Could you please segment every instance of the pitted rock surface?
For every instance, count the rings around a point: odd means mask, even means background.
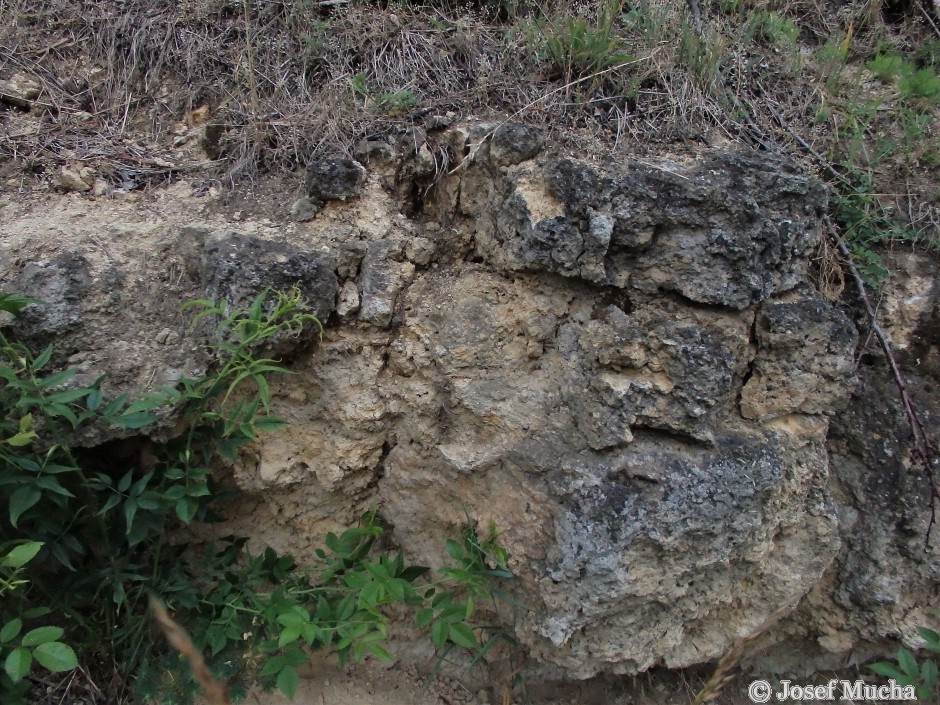
[[[231,470],[243,502],[206,535],[242,534],[311,562],[322,537],[377,507],[397,544],[417,563],[441,566],[444,538],[459,535],[468,515],[481,526],[494,520],[510,558],[516,599],[530,609],[517,615],[515,636],[539,674],[575,678],[713,661],[781,610],[789,615],[768,638],[842,659],[863,641],[884,638],[937,577],[936,553],[915,557],[926,508],[904,498],[921,493],[923,480],[903,475],[904,435],[895,415],[887,429],[875,402],[842,409],[856,391],[856,324],[817,293],[808,269],[826,200],[824,188],[781,157],[742,150],[706,150],[643,161],[590,161],[560,152],[529,127],[476,123],[427,133],[417,128],[364,142],[354,152],[369,168],[339,160],[310,168],[309,198],[327,202],[311,221],[260,224],[184,218],[76,230],[71,265],[4,223],[3,286],[18,282],[51,300],[41,336],[78,353],[88,372],[115,372],[122,392],[205,369],[204,332],[189,328],[179,310],[186,299],[216,298],[241,306],[266,288],[300,287],[327,326],[320,346],[292,348],[292,376],[271,381],[274,411],[292,425],[260,439]],[[904,349],[933,366],[931,307],[912,317],[896,302],[898,324],[923,334]],[[874,365],[860,368],[871,399],[891,396]],[[98,346],[76,329],[112,331],[113,348]],[[108,253],[91,246],[100,231],[113,232]],[[39,215],[16,211],[20,224],[42,221]],[[148,252],[147,267],[132,265]]]

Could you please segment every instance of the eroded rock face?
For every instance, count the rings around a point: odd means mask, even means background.
[[[558,159],[533,169],[529,165],[510,171],[495,211],[489,184],[502,180],[483,166],[471,167],[461,192],[460,207],[463,213],[477,218],[477,245],[496,265],[508,270],[548,271],[642,293],[675,292],[691,302],[743,310],[770,297],[791,290],[803,280],[806,257],[814,245],[825,196],[822,186],[801,176],[792,164],[768,155],[739,152],[719,152],[691,162],[655,168],[638,165],[617,172],[603,171],[572,159]]]
[[[417,129],[360,145],[350,181],[359,199],[325,204],[314,220],[247,236],[216,226],[165,239],[167,257],[203,263],[188,270],[190,296],[243,300],[264,286],[300,285],[323,318],[336,311],[319,347],[295,362],[295,376],[272,382],[277,413],[293,423],[286,431],[263,438],[233,471],[249,502],[216,531],[243,533],[308,559],[321,536],[377,505],[397,541],[415,560],[438,566],[445,538],[457,534],[468,515],[482,524],[495,520],[510,555],[519,601],[532,609],[518,616],[516,635],[545,673],[581,678],[600,672],[633,673],[656,665],[683,666],[715,659],[777,611],[854,590],[860,575],[878,575],[874,564],[833,577],[837,565],[859,565],[865,552],[845,535],[850,503],[832,475],[826,441],[831,415],[854,390],[857,335],[852,321],[819,297],[806,274],[825,203],[824,190],[781,158],[744,151],[706,151],[649,164],[595,164],[550,151],[529,127],[478,125],[448,129],[430,143]],[[833,652],[845,646],[825,620],[797,611],[804,633],[818,627]],[[430,189],[435,154],[448,153],[448,175]]]
[[[855,327],[844,314],[818,299],[804,299],[793,302],[770,302],[760,308],[755,325],[759,352],[753,363],[753,375],[742,390],[741,413],[745,418],[761,420],[793,413],[830,414],[839,409],[852,390],[845,382],[852,377],[854,365],[853,355],[857,341]]]

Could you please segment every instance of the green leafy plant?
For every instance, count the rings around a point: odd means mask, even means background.
[[[406,114],[419,105],[419,101],[412,91],[406,89],[398,91],[381,93],[375,97],[373,105],[373,110],[387,115],[390,117],[399,117]]]
[[[307,61],[309,62],[318,60],[328,40],[330,25],[328,21],[318,20],[311,23],[310,30],[308,34],[301,35],[300,40],[303,45]]]
[[[430,627],[431,640],[439,650],[439,656],[432,673],[436,672],[454,648],[466,649],[473,655],[468,668],[485,661],[488,653],[500,642],[515,643],[503,623],[472,626],[472,617],[480,599],[490,600],[491,604],[490,614],[499,617],[498,598],[517,606],[510,597],[496,586],[497,582],[514,577],[507,566],[508,558],[506,551],[498,543],[499,532],[491,521],[485,535],[481,537],[469,521],[461,541],[447,540],[446,547],[448,554],[457,565],[440,568],[440,575],[454,587],[446,591],[434,586],[425,592],[425,598],[431,602],[416,614],[416,624],[420,627]]]
[[[358,73],[349,79],[349,85],[355,97],[362,101],[366,101],[368,98],[370,93],[366,74],[362,73]]]
[[[374,113],[386,115],[390,117],[399,117],[406,114],[419,105],[419,101],[411,90],[405,89],[397,91],[383,92],[373,96],[368,84],[367,77],[364,73],[358,73],[349,80],[350,87],[355,97],[362,102],[362,106]]]
[[[429,581],[426,567],[407,565],[403,553],[376,552],[375,547],[383,532],[375,513],[365,515],[359,525],[340,534],[328,533],[324,546],[316,551],[322,565],[315,571],[302,571],[291,556],[279,555],[270,548],[255,556],[245,550],[246,539],[230,539],[201,557],[202,570],[191,579],[199,587],[174,595],[174,602],[188,617],[198,647],[208,653],[221,676],[241,690],[244,684],[257,681],[294,698],[299,680],[299,668],[308,662],[308,652],[325,649],[337,654],[341,662],[370,656],[386,661],[392,658],[383,645],[392,627],[391,609],[402,606],[418,609],[417,626],[430,628],[432,640],[445,656],[453,648],[468,650],[476,664],[493,646],[477,637],[487,628],[472,626],[473,598],[492,597],[492,580],[512,577],[506,566],[486,563],[494,558],[506,562],[505,550],[498,546],[495,527],[482,543],[469,528],[462,543],[449,541],[446,548],[457,565],[441,569],[439,580]],[[190,702],[197,689],[181,661],[169,655],[142,675],[140,693],[153,699],[168,695],[167,703]]]
[[[930,66],[936,68],[940,67],[940,38],[931,37],[921,42],[915,50],[914,54],[914,58],[919,65]]]
[[[263,292],[244,310],[204,301],[193,302],[197,320],[213,319],[217,333],[210,345],[218,359],[211,374],[199,380],[186,379],[133,400],[122,397],[106,401],[100,379],[87,386],[76,384],[75,370],[49,371],[54,353],[51,345],[37,355],[0,332],[0,507],[6,508],[0,520],[0,541],[28,541],[43,545],[34,562],[43,580],[33,580],[33,589],[12,594],[11,609],[32,610],[35,596],[43,596],[54,615],[69,615],[71,641],[81,653],[93,654],[105,645],[124,678],[134,674],[150,653],[149,623],[144,606],[148,591],[183,591],[190,577],[183,568],[181,548],[168,546],[164,538],[169,524],[207,518],[214,492],[210,469],[219,461],[232,458],[260,432],[283,427],[284,422],[269,412],[270,392],[266,376],[286,370],[276,360],[255,354],[280,336],[295,336],[319,322],[307,312],[299,291]],[[132,439],[133,457],[121,462],[109,450],[73,448],[74,433],[93,425],[133,432],[161,419],[173,420],[178,433],[164,443]],[[15,314],[36,300],[5,294],[0,299],[1,310]]]
[[[891,216],[872,193],[870,184],[862,180],[858,186],[846,189],[840,194],[833,197],[833,207],[837,221],[842,225],[845,239],[862,274],[871,285],[876,286],[882,283],[890,274],[877,251],[877,246],[896,240],[909,240],[916,239],[916,234],[909,231],[902,223]]]
[[[52,673],[67,672],[78,666],[77,658],[72,648],[59,640],[65,631],[60,627],[47,625],[34,628],[24,633],[24,620],[43,618],[49,609],[41,607],[36,607],[19,616],[9,616],[4,609],[0,611],[0,660],[3,664],[3,670],[0,674],[0,696],[5,705],[25,704],[30,685],[26,678],[36,663]],[[28,542],[11,547],[0,559],[0,598],[4,598],[5,594],[26,586],[28,581],[20,577],[24,568],[43,547],[40,542]]]
[[[799,36],[800,31],[798,26],[790,19],[774,12],[759,11],[755,13],[752,19],[752,30],[760,37],[766,41],[779,46],[790,47],[794,46]]]
[[[869,62],[868,67],[882,83],[892,83],[896,77],[909,70],[910,64],[897,54],[878,54],[873,60]]]
[[[940,99],[940,80],[934,68],[923,68],[923,69],[911,71],[903,75],[899,83],[899,88],[903,97],[910,99],[917,98]]]
[[[880,662],[869,665],[869,669],[878,674],[894,680],[900,686],[914,686],[918,702],[940,702],[940,690],[938,690],[938,656],[930,656],[921,661],[908,649],[900,647],[896,655],[896,663]],[[940,634],[931,629],[920,627],[917,631],[925,643],[925,649],[932,654],[940,654]]]

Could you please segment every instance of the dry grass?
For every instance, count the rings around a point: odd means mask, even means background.
[[[132,188],[184,172],[227,177],[231,183],[265,173],[292,172],[318,154],[347,151],[362,137],[383,135],[452,112],[461,117],[514,117],[560,136],[582,135],[597,149],[623,149],[635,154],[689,144],[726,141],[799,156],[831,184],[866,181],[874,208],[896,214],[917,237],[940,243],[940,145],[931,116],[912,138],[896,116],[911,106],[899,98],[896,86],[878,84],[863,67],[879,50],[912,54],[940,37],[935,20],[915,2],[903,13],[883,11],[875,0],[851,0],[836,7],[818,0],[757,3],[751,0],[641,1],[477,0],[468,5],[437,0],[392,3],[375,0],[183,0],[172,3],[141,0],[0,0],[0,78],[23,73],[42,85],[27,123],[0,114],[0,151],[35,173],[48,173],[71,161],[90,165],[114,185]],[[547,39],[562,38],[578,18],[592,31],[599,27],[605,11],[614,17],[612,50],[630,57],[611,66],[606,57],[588,57],[595,70],[585,76],[552,60]],[[195,122],[189,117],[207,108],[200,151],[180,136]],[[781,26],[799,28],[797,40],[773,25]]]

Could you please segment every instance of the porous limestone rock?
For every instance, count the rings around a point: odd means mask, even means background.
[[[633,673],[658,665],[683,666],[718,659],[738,639],[754,632],[771,614],[789,613],[771,638],[809,641],[841,658],[863,640],[889,637],[888,626],[938,573],[935,553],[918,563],[925,512],[922,478],[904,477],[900,421],[884,428],[875,402],[838,412],[855,388],[855,322],[817,295],[809,273],[809,258],[818,239],[826,191],[782,157],[738,149],[701,150],[645,163],[595,163],[558,152],[530,128],[476,123],[428,135],[419,129],[361,144],[355,154],[370,167],[349,166],[343,188],[310,187],[316,198],[364,197],[326,205],[313,222],[266,229],[246,221],[240,234],[217,224],[152,235],[160,265],[132,271],[129,251],[118,250],[112,296],[151,291],[165,310],[190,297],[244,302],[266,287],[299,286],[327,325],[321,345],[294,359],[291,377],[271,380],[274,410],[292,425],[260,438],[230,471],[244,498],[223,524],[205,528],[205,535],[243,534],[309,561],[324,534],[377,507],[397,544],[417,562],[439,567],[445,539],[459,534],[466,520],[498,526],[515,575],[515,636],[541,674],[581,678],[600,672]],[[80,349],[73,325],[178,331],[145,349],[147,365],[196,373],[200,370],[193,330],[163,321],[147,300],[103,312],[105,257],[89,245],[88,287],[36,252],[34,264],[6,259],[15,277],[60,300],[46,335]],[[452,160],[431,189],[427,155]],[[913,341],[905,352],[933,365],[930,344]],[[940,327],[916,319],[927,340]],[[883,380],[870,398],[890,396]],[[861,377],[876,385],[863,361]]]
[[[741,413],[745,418],[761,420],[793,413],[827,414],[839,409],[852,390],[845,382],[853,375],[854,361],[853,356],[857,341],[855,327],[844,314],[818,299],[805,299],[792,302],[768,302],[759,309],[755,327],[759,350],[753,364],[753,375],[742,390]]]

